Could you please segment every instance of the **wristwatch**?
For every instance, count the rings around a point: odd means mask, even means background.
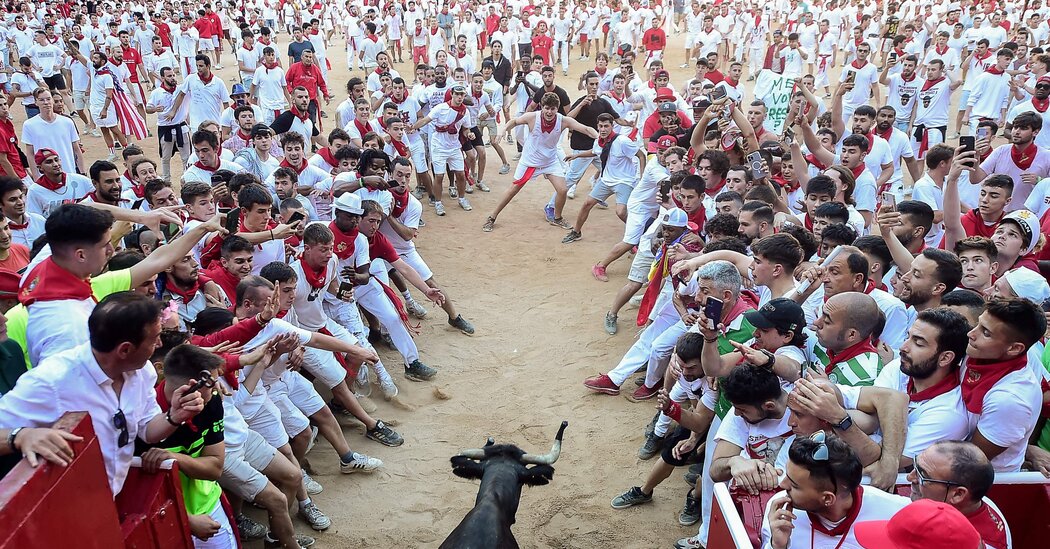
[[[21,426],[16,428],[12,429],[7,440],[8,444],[12,451],[18,451],[15,445],[15,440],[17,436],[23,428]]]
[[[847,413],[846,417],[838,423],[834,425],[835,429],[842,431],[846,431],[853,426],[853,421],[851,416]]]
[[[776,360],[775,354],[765,349],[760,349],[761,353],[766,356],[767,360],[762,366],[768,369],[772,369],[774,367]]]

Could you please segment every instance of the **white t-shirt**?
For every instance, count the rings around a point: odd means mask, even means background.
[[[928,204],[935,211],[943,211],[943,190],[935,184],[928,173],[914,183],[912,194],[912,199],[918,201]],[[938,247],[943,236],[943,223],[934,223],[930,231],[925,237],[926,246]]]
[[[38,151],[43,148],[49,148],[57,152],[61,160],[64,171],[69,172],[75,172],[76,162],[74,148],[79,146],[80,138],[73,120],[65,116],[56,115],[54,122],[46,122],[40,114],[28,120],[23,124],[21,138],[23,143],[32,146],[34,151]]]
[[[969,427],[972,433],[978,430],[992,444],[1007,449],[991,460],[996,472],[1014,472],[1019,471],[1023,462],[1027,444],[1038,420],[1042,404],[1042,394],[1040,388],[1040,381],[1033,372],[1033,368],[1027,367],[1008,374],[1001,379],[985,394],[981,414],[967,412]],[[966,379],[967,372],[964,367],[961,379]]]
[[[308,282],[304,273],[304,267],[301,260],[293,261],[290,266],[296,272],[297,278],[293,308],[300,326],[306,330],[315,331],[323,327],[329,319],[322,306],[329,283],[338,278],[338,259],[334,254],[326,265],[325,284],[319,288],[313,288]],[[367,242],[364,250],[367,255]]]
[[[796,511],[789,546],[795,548],[810,547],[824,549],[863,549],[856,539],[853,527],[842,537],[828,535],[818,530],[814,529],[808,513]],[[871,486],[859,486],[862,502],[854,525],[864,522],[888,520],[901,509],[911,503],[910,498],[889,494]],[[764,518],[761,533],[762,547],[769,547],[771,536],[768,518]],[[773,502],[781,500],[787,493],[782,491],[772,497],[766,507],[763,517],[768,517]],[[823,524],[828,529],[831,524]]]
[[[229,91],[224,81],[214,73],[211,80],[207,85],[203,82],[198,74],[191,74],[179,87],[175,93],[183,93],[188,96],[183,100],[189,102],[189,125],[193,128],[198,127],[200,123],[206,120],[219,121],[226,104],[230,103]]]
[[[411,229],[418,229],[423,211],[422,203],[410,194],[408,198],[408,204],[398,219],[401,224]],[[404,255],[410,253],[416,249],[413,241],[404,239],[393,229],[387,220],[380,227],[380,231],[386,236],[399,255]]]
[[[34,44],[24,55],[29,57],[32,61],[34,68],[38,68],[41,76],[46,78],[60,73],[65,55],[62,49],[53,44],[47,44],[42,46],[39,44]]]
[[[741,455],[753,459],[757,459],[773,464],[786,439],[792,435],[792,430],[788,423],[791,411],[785,407],[784,415],[780,418],[764,420],[754,424],[750,423],[735,413],[735,409],[730,410],[723,419],[715,437],[715,441],[725,441],[742,448]]]
[[[854,84],[854,88],[845,95],[843,99],[843,105],[849,109],[854,110],[858,107],[867,103],[871,96],[871,86],[879,81],[879,74],[877,69],[874,64],[869,61],[863,67],[858,69],[851,64],[843,68],[840,77],[840,82],[845,82],[846,78],[851,72],[856,73]]]

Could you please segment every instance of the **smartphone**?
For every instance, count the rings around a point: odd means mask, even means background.
[[[847,74],[844,83],[852,84],[855,82],[856,76],[856,71],[855,71],[850,70]]]
[[[725,98],[727,95],[727,91],[725,87],[721,86],[717,86],[710,92],[711,99],[713,102]]]
[[[344,281],[340,283],[337,291],[340,297],[345,294],[353,292],[354,285],[348,281]]]
[[[240,224],[240,220],[241,208],[233,208],[226,214],[225,227],[230,234],[237,234]]]
[[[960,136],[960,145],[963,149],[962,152],[976,152],[976,136]],[[971,166],[975,164],[976,160],[970,162]]]
[[[1050,312],[1050,298],[1048,298],[1041,303],[1041,307],[1044,312]]]
[[[887,206],[892,210],[896,210],[896,199],[895,195],[891,192],[882,192],[882,202],[883,208]]]
[[[519,70],[516,74],[516,78],[520,79],[524,77],[525,73],[524,72]]]
[[[892,63],[897,61],[897,53],[895,52],[890,52],[888,56],[888,60]]]
[[[976,133],[976,137],[979,139],[990,139],[990,128],[987,126],[982,126],[977,128]]]
[[[290,216],[287,222],[288,225],[291,225],[295,223],[303,220],[307,216],[303,212],[297,211]]]
[[[762,164],[762,157],[760,153],[756,151],[748,154],[746,157],[746,161],[749,168],[752,173],[753,179],[760,179],[766,177],[767,174],[764,172]]]
[[[719,299],[711,297],[708,297],[703,309],[704,315],[708,320],[708,328],[712,330],[716,328],[721,319],[723,307],[723,301]]]
[[[789,129],[791,128],[786,128],[784,131],[784,141],[789,142],[793,142],[794,140],[794,135],[793,130]]]
[[[213,174],[210,178],[210,182],[212,186],[216,186],[225,183],[225,178],[221,175]]]

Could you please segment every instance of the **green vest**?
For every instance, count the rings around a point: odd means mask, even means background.
[[[721,356],[737,350],[730,342],[745,343],[752,339],[755,327],[748,322],[746,318],[742,315],[739,317],[740,323],[737,328],[727,328],[726,333],[718,337],[718,351]],[[718,401],[715,410],[716,415],[722,420],[732,407],[732,405],[720,390]],[[724,378],[719,378],[720,383],[724,381]]]

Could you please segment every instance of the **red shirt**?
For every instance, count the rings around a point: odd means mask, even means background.
[[[325,96],[329,95],[325,81],[319,67],[316,63],[308,67],[301,62],[291,64],[286,74],[287,88],[290,93],[295,87],[302,86],[307,89],[311,100],[316,100],[318,88],[322,91]]]
[[[156,34],[160,37],[162,41],[162,45],[166,48],[170,48],[172,46],[170,33],[170,29],[165,23],[160,25],[156,25]]]
[[[983,541],[989,546],[999,548],[1007,548],[1006,522],[995,508],[985,503],[974,514],[966,517],[974,528],[980,534]]]
[[[212,34],[216,36],[222,36],[223,34],[222,19],[214,12],[212,12],[204,16],[211,21],[212,25]]]
[[[369,241],[369,255],[371,259],[382,259],[390,263],[398,261],[400,257],[393,247],[389,240],[381,233],[377,231]]]
[[[199,36],[202,39],[210,39],[214,33],[213,30],[211,20],[206,16],[195,21],[192,26],[198,30]]]
[[[551,37],[544,34],[533,36],[532,41],[533,55],[539,55],[543,58],[543,62],[546,66],[550,64],[550,51],[553,46],[553,40]]]
[[[493,34],[499,27],[500,16],[494,13],[486,17],[486,29],[489,35]]]
[[[993,235],[998,225],[998,222],[992,225],[986,224],[979,213],[976,209],[972,209],[961,218],[961,223],[967,236],[979,236],[989,238]]]
[[[4,260],[0,260],[0,269],[5,269],[16,272],[21,270],[29,264],[30,256],[28,248],[21,244],[13,243],[10,245],[8,258]]]
[[[666,46],[666,35],[664,31],[658,28],[657,29],[649,28],[643,35],[643,45],[647,51],[662,51]]]
[[[133,83],[138,83],[139,79],[138,66],[142,63],[142,59],[141,55],[137,49],[132,47],[122,48],[123,56],[123,61],[128,67],[130,74],[129,80]]]
[[[19,154],[19,144],[17,136],[11,120],[0,120],[0,154],[4,154],[12,166],[15,172],[14,174],[7,174],[0,168],[0,173],[21,179],[26,176],[26,171]]]

